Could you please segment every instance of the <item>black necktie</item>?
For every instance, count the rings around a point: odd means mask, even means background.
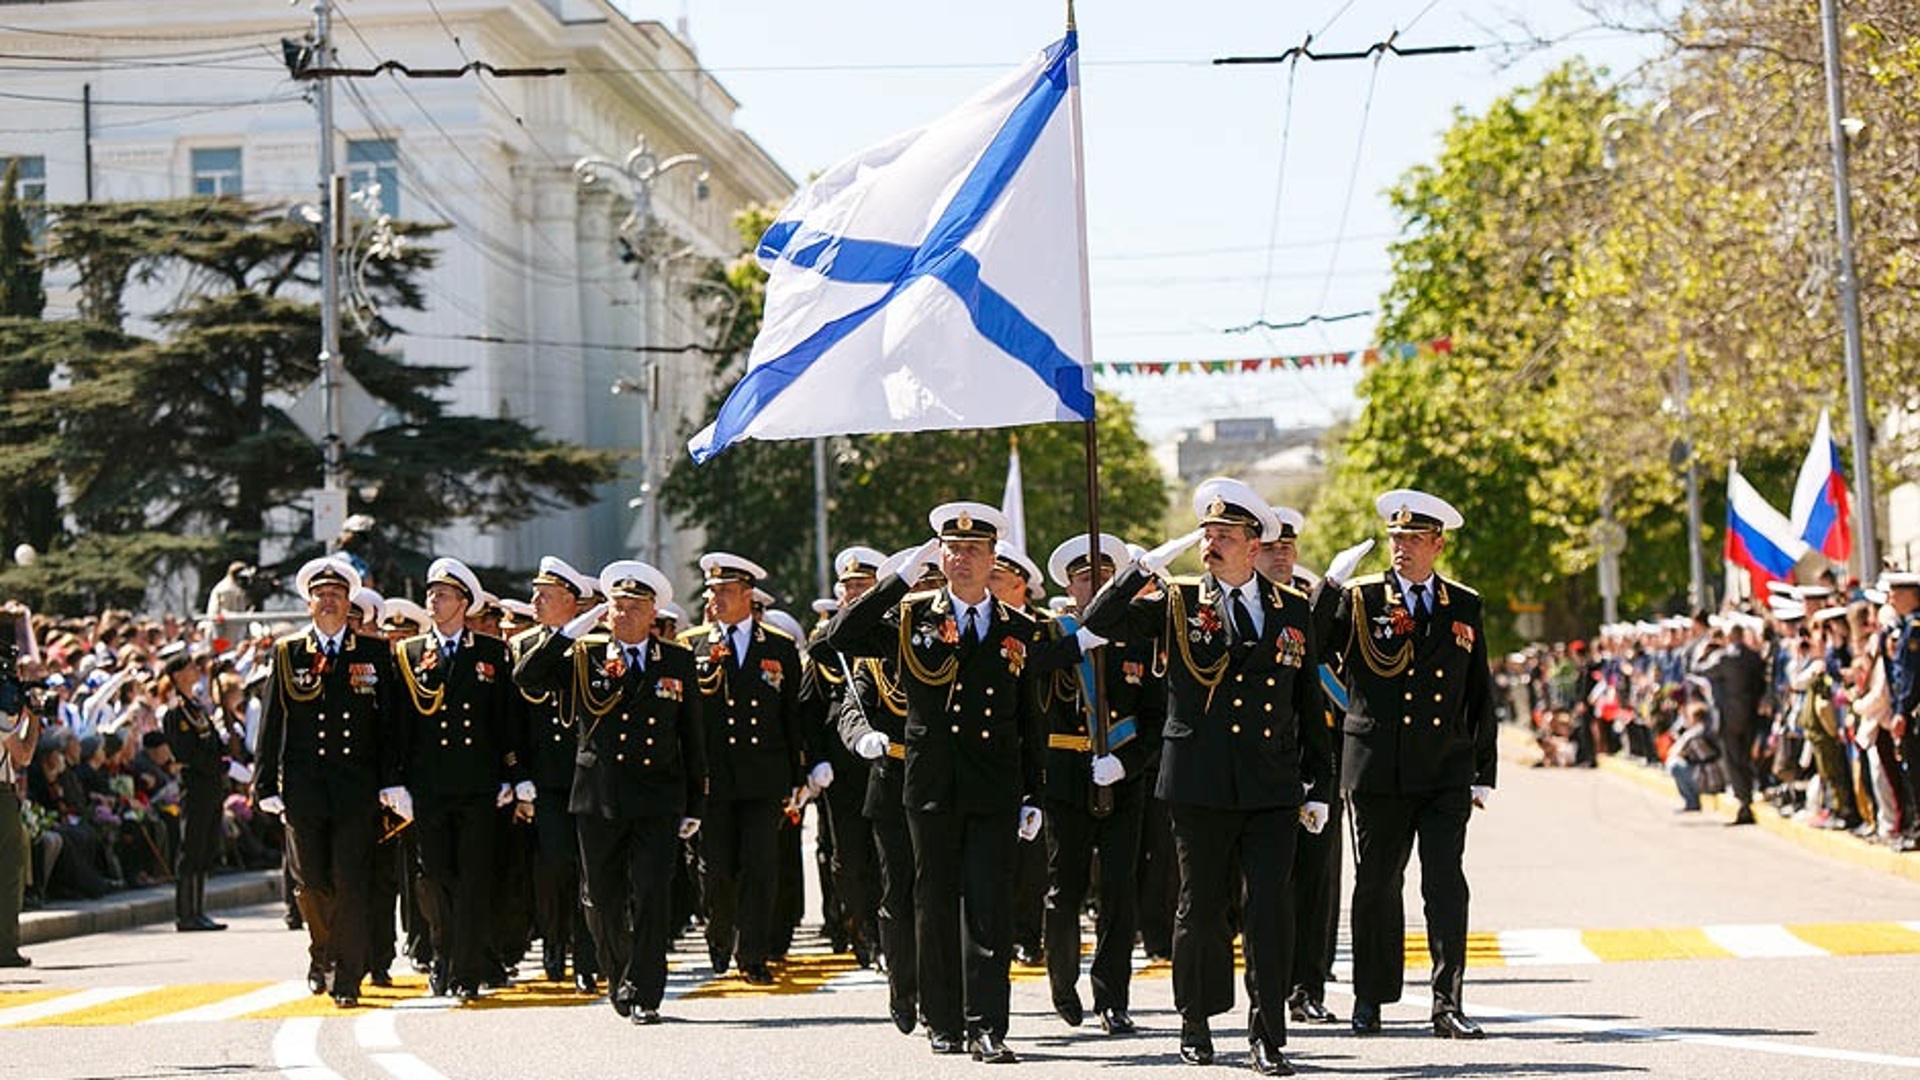
[[[629,672],[636,676],[644,672],[644,649],[638,646],[628,646],[626,650]]]
[[[441,651],[443,658],[448,661],[452,660],[457,650],[457,639],[444,639],[441,644]]]
[[[1428,587],[1423,583],[1410,585],[1410,594],[1417,627],[1420,634],[1424,637],[1428,629],[1431,612],[1429,603],[1426,595]]]
[[[977,609],[973,607],[968,607],[964,618],[963,637],[967,644],[976,644],[980,636]]]
[[[326,656],[329,660],[336,659],[338,654],[338,642],[329,639],[325,644],[324,650]]]
[[[1235,588],[1231,593],[1230,607],[1238,645],[1249,646],[1258,640],[1258,632],[1240,589]]]

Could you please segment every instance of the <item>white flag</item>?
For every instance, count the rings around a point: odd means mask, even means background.
[[[742,439],[788,439],[834,434],[995,427],[1093,417],[1087,322],[1076,34],[1070,32],[1023,67],[928,127],[894,137],[835,166],[798,194],[760,241],[758,256],[770,274],[763,322],[744,374],[713,421],[688,443],[697,462]]]
[[[1010,440],[1009,460],[1002,501],[1001,509],[1008,522],[1007,535],[1003,538],[1011,541],[1021,551],[1026,551],[1026,537],[1024,523],[1024,499],[1017,438]]]

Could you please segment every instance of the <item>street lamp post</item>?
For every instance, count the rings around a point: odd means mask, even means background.
[[[1681,434],[1674,444],[1672,456],[1675,467],[1683,466],[1688,519],[1689,609],[1695,611],[1704,610],[1707,605],[1707,591],[1697,456],[1692,445],[1690,414],[1690,368],[1687,344],[1683,340],[1677,347],[1673,408]],[[1603,166],[1610,171],[1618,167],[1615,145],[1621,124],[1636,123],[1658,133],[1669,127],[1672,102],[1664,98],[1644,117],[1629,113],[1612,113],[1603,118],[1601,125],[1603,141]],[[1709,106],[1694,111],[1670,126],[1680,131],[1694,128],[1720,111],[1715,107]],[[1662,153],[1671,157],[1667,142],[1661,141]]]
[[[639,135],[634,148],[620,161],[594,156],[581,157],[571,168],[583,189],[606,180],[623,183],[630,210],[617,227],[617,236],[643,267],[659,262],[648,253],[644,242],[646,229],[653,218],[652,205],[653,185],[667,172],[695,165],[696,198],[705,199],[711,170],[705,158],[697,153],[682,153],[662,158],[653,152],[644,135]],[[614,394],[633,393],[640,395],[642,409],[640,494],[628,504],[638,511],[642,535],[640,549],[647,562],[657,565],[660,557],[660,530],[655,476],[657,465],[656,431],[659,394],[659,370],[652,355],[643,352],[639,379],[617,378],[611,389]],[[641,283],[643,320],[647,285],[636,271],[636,281]]]

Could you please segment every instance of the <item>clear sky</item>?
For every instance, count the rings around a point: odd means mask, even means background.
[[[1388,245],[1399,225],[1383,194],[1409,167],[1432,159],[1456,109],[1475,110],[1576,54],[1621,74],[1653,50],[1654,42],[1596,28],[1575,0],[1084,0],[1078,3],[1096,361],[1232,359],[1356,349],[1372,344],[1372,316],[1287,330],[1227,332],[1262,319],[1276,323],[1375,310],[1388,278]],[[741,103],[737,122],[799,180],[890,134],[927,123],[1063,33],[1064,0],[973,0],[937,3],[896,0],[624,0],[632,15],[676,25],[683,17],[701,60]],[[1099,383],[1134,401],[1152,441],[1215,416],[1273,415],[1281,424],[1318,424],[1353,410],[1358,369],[1256,375],[1105,378]],[[1277,54],[1312,35],[1314,51],[1362,51],[1398,31],[1400,47],[1476,45],[1468,54],[1266,66],[1215,66],[1214,57]],[[1545,49],[1518,46],[1534,36],[1559,41]]]

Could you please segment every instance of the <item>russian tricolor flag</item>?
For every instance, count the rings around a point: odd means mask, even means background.
[[[1828,411],[1823,408],[1813,440],[1799,473],[1791,506],[1790,523],[1795,535],[1836,563],[1845,563],[1851,555],[1850,502],[1841,464],[1840,451],[1832,436]]]
[[[1728,525],[1724,555],[1727,561],[1748,570],[1754,597],[1765,595],[1768,581],[1791,581],[1794,567],[1810,547],[1797,534],[1787,519],[1764,500],[1741,475],[1736,462],[1730,465],[1728,483]]]

